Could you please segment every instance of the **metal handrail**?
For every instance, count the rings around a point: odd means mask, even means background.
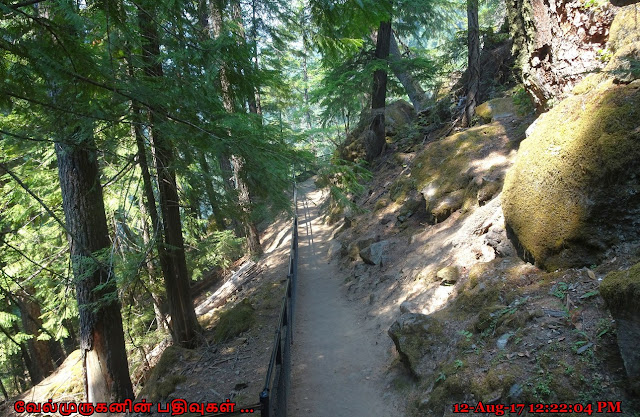
[[[290,347],[293,343],[293,314],[295,303],[295,299],[298,263],[298,242],[297,189],[294,181],[293,190],[293,199],[294,213],[291,234],[291,245],[285,290],[278,326],[274,335],[274,343],[270,361],[268,367],[263,390],[259,395],[261,417],[286,416],[286,403],[288,392],[288,384],[290,361]],[[280,407],[273,410],[272,415],[272,399],[275,394],[280,403]],[[273,376],[277,372],[277,377]]]

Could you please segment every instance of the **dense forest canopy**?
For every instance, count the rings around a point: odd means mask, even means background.
[[[412,103],[414,110],[435,124],[453,121],[465,114],[465,124],[471,126],[482,83],[478,74],[483,46],[498,44],[507,38],[505,5],[500,0],[459,2],[443,0],[297,0],[134,0],[3,0],[0,4],[0,348],[0,390],[6,399],[41,381],[79,347],[85,360],[87,394],[90,401],[128,399],[135,393],[129,376],[143,360],[146,350],[170,334],[174,344],[190,348],[202,343],[201,329],[194,312],[190,286],[228,268],[242,256],[261,256],[260,230],[281,214],[290,211],[291,186],[297,177],[311,171],[325,173],[336,201],[347,197],[368,174],[364,166],[379,154],[385,142],[384,105],[401,98]],[[348,163],[336,149],[366,125],[373,133],[364,156]],[[462,77],[464,86],[450,87]]]

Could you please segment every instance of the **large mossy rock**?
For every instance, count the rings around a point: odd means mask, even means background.
[[[640,263],[625,271],[619,271],[608,274],[602,282],[600,288],[600,292],[617,323],[617,337],[620,350],[631,387],[636,394],[640,394],[640,350],[638,346],[640,342],[640,311],[637,306],[640,299]]]
[[[538,119],[530,136],[522,142],[514,165],[506,175],[502,201],[506,223],[515,234],[522,248],[541,266],[549,270],[598,263],[606,250],[615,245],[640,238],[640,94],[640,80],[633,80],[639,74],[630,70],[620,72],[620,63],[635,60],[635,49],[633,41],[618,50],[610,47],[616,54],[602,73],[590,75],[574,88],[573,94]],[[618,27],[626,27],[634,23],[629,21]],[[620,79],[621,72],[625,80]]]
[[[435,361],[423,360],[435,357],[439,351],[438,347],[443,335],[444,326],[438,319],[431,315],[427,315],[416,313],[405,313],[398,318],[391,326],[387,332],[393,341],[402,361],[411,371],[416,376],[421,377],[429,374],[428,370],[436,367]]]
[[[444,221],[453,213],[460,209],[465,210],[477,204],[482,204],[500,192],[505,172],[512,162],[512,151],[524,134],[516,134],[499,121],[470,128],[426,145],[424,149],[415,159],[411,171],[411,180],[417,191],[421,193],[424,199],[428,222],[433,224]]]

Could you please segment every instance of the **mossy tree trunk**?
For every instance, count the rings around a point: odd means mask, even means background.
[[[77,127],[73,136],[84,139],[73,144],[59,143],[55,145],[65,218],[69,234],[70,250],[75,281],[80,323],[80,345],[83,360],[85,393],[89,402],[110,402],[133,398],[133,392],[126,355],[121,313],[115,277],[106,257],[100,256],[111,248],[96,155],[91,137],[91,126]]]
[[[226,158],[230,162],[238,198],[238,202],[242,215],[242,222],[244,234],[247,240],[247,249],[251,255],[262,255],[262,250],[258,230],[256,225],[252,218],[251,211],[252,202],[251,201],[250,189],[242,176],[242,172],[244,164],[244,159],[238,155],[232,155],[230,159]],[[223,20],[224,2],[217,0],[212,2],[210,7],[211,35],[215,37],[221,36],[224,23]],[[222,93],[223,105],[225,109],[228,113],[234,113],[236,110],[226,67],[222,66],[220,70],[220,81]],[[235,22],[240,31],[236,35],[241,43],[245,43],[243,24],[241,17],[241,11],[237,2],[234,1],[232,10],[234,18],[239,20]],[[252,93],[248,98],[250,112],[259,115],[260,109],[258,102],[257,96]]]
[[[427,101],[426,93],[425,93],[417,79],[415,79],[409,71],[402,69],[400,64],[402,60],[402,55],[399,48],[395,33],[392,31],[390,38],[390,48],[391,68],[394,74],[403,86],[405,91],[407,94],[417,113],[424,110],[424,106]]]
[[[513,51],[517,61],[517,66],[522,70],[522,80],[527,90],[532,97],[537,108],[541,110],[546,109],[551,101],[562,98],[587,74],[602,68],[603,64],[598,58],[598,50],[605,48],[609,29],[614,16],[613,8],[606,5],[596,12],[583,4],[564,0],[506,0],[507,15],[510,32],[514,40]]]

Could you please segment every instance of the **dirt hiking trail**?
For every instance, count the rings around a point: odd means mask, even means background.
[[[319,213],[319,206],[323,197],[322,192],[315,189],[312,181],[307,181],[298,187],[299,250],[298,284],[293,333],[291,396],[288,406],[288,415],[294,417],[343,417],[394,416],[400,414],[396,408],[394,394],[390,392],[388,365],[391,360],[391,345],[385,329],[377,328],[370,322],[365,321],[366,311],[355,303],[349,303],[344,296],[342,286],[344,279],[335,259],[329,259],[329,248],[336,244],[330,240],[333,229],[323,223]]]

